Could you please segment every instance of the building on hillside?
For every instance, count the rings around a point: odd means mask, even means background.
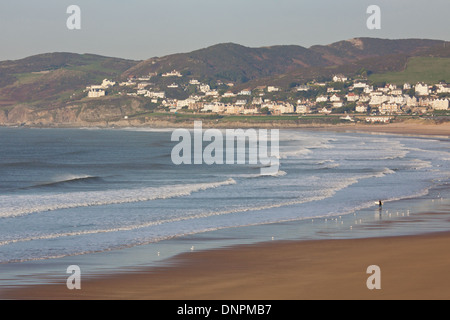
[[[296,109],[296,113],[303,114],[310,113],[311,111],[309,106],[302,104],[298,104],[300,105],[297,105]]]
[[[319,96],[316,98],[316,102],[318,103],[322,102],[326,102],[328,101],[328,97],[326,96],[321,95],[323,96]]]
[[[307,85],[300,85],[296,87],[296,91],[301,92],[305,92],[310,90],[310,87]]]
[[[355,82],[353,86],[355,88],[364,89],[367,85],[366,83],[362,82]]]
[[[173,71],[162,74],[162,77],[182,77],[181,73],[175,70],[173,70]]]
[[[210,91],[211,90],[209,85],[205,84],[200,84],[198,88],[199,90],[200,91],[204,93],[206,93]]]
[[[91,86],[90,90],[88,92],[88,97],[91,98],[97,98],[102,97],[106,95],[106,92],[104,88],[100,86]]]
[[[391,104],[383,103],[379,108],[379,112],[382,114],[392,114],[401,112],[401,111],[400,107],[396,104]]]
[[[224,93],[223,96],[225,98],[236,97],[236,94],[232,93],[234,92],[228,91]]]
[[[356,94],[351,92],[352,93],[347,94],[347,96],[346,97],[348,102],[355,102],[359,100],[359,95]]]
[[[435,110],[448,110],[449,108],[449,100],[447,99],[436,99],[438,100],[434,100],[431,104],[431,107]]]
[[[428,96],[429,94],[429,88],[427,84],[421,83],[417,83],[415,87],[415,91],[417,95],[424,96]]]
[[[333,78],[333,82],[345,82],[349,79],[347,77],[341,74],[337,74],[339,75],[335,75]]]
[[[356,108],[355,106],[355,111],[358,113],[366,113],[368,109],[367,105],[366,105],[362,103],[357,103]]]
[[[243,89],[245,90],[241,90],[238,94],[239,95],[252,95],[252,91],[249,89]]]
[[[330,102],[340,102],[341,100],[341,98],[335,94],[334,95],[330,97]]]
[[[436,85],[437,89],[436,92],[437,94],[446,93],[450,93],[450,87],[449,85],[440,83]]]
[[[409,107],[414,107],[418,106],[418,101],[416,97],[415,96],[411,97],[410,96],[406,96],[406,105]]]

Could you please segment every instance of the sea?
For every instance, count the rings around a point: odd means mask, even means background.
[[[84,275],[98,276],[145,266],[171,264],[171,258],[181,253],[277,240],[304,240],[387,236],[446,231],[450,228],[449,210],[450,156],[450,138],[443,136],[416,136],[308,130],[279,130],[279,171],[271,175],[261,175],[261,164],[174,164],[171,156],[175,143],[171,138],[174,129],[126,128],[107,129],[93,128],[67,129],[18,128],[2,127],[0,131],[0,288],[58,281],[67,277],[67,266],[79,265]]]

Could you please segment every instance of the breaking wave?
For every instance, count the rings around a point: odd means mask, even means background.
[[[192,193],[223,186],[235,184],[235,180],[231,178],[225,181],[206,183],[191,184],[171,185],[159,187],[151,187],[138,189],[114,190],[103,191],[81,192],[62,193],[47,195],[32,195],[0,196],[0,217],[4,218],[9,217],[13,217],[40,212],[82,207],[99,206],[129,203],[140,202],[186,196]]]

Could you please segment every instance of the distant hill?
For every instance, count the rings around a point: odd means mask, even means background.
[[[175,69],[183,74],[187,74],[200,79],[210,78],[236,82],[245,82],[254,79],[275,74],[281,74],[300,67],[311,67],[315,66],[332,65],[329,61],[323,58],[321,55],[300,46],[277,46],[261,48],[249,48],[241,45],[230,43],[216,45],[203,49],[187,53],[170,55],[162,58],[153,58],[140,63],[125,72],[123,76],[132,75],[139,75],[151,73],[155,73],[159,74],[171,71]]]
[[[142,62],[126,71],[123,76],[148,74],[153,73],[161,74],[175,69],[183,74],[204,80],[209,79],[235,82],[239,84],[258,79],[287,74],[304,73],[319,77],[326,69],[325,68],[357,63],[358,61],[383,57],[398,55],[417,55],[437,46],[441,46],[444,42],[439,40],[408,39],[404,40],[392,40],[365,38],[357,38],[338,42],[325,46],[314,46],[308,49],[300,46],[277,46],[258,48],[250,48],[232,43],[220,44],[188,53],[177,54],[158,58],[152,58]]]
[[[349,76],[362,75],[374,77],[386,73],[394,78],[398,72],[411,72],[407,67],[414,66],[414,57],[427,57],[431,59],[450,59],[450,44],[439,40],[414,39],[394,40],[367,38],[356,38],[325,45],[319,45],[308,48],[294,45],[251,48],[231,43],[219,44],[191,52],[151,58],[144,61],[136,61],[89,54],[59,53],[41,54],[18,60],[0,62],[0,107],[6,115],[15,105],[22,105],[28,108],[57,108],[76,103],[86,97],[84,90],[88,85],[99,84],[106,78],[117,81],[126,80],[130,75],[139,76],[157,73],[150,81],[165,91],[168,86],[173,80],[185,85],[191,78],[210,83],[218,81],[235,83],[235,89],[260,85],[275,85],[286,87],[316,79],[330,79],[334,74],[341,73]],[[173,70],[181,72],[182,78],[164,78],[160,75]],[[438,65],[435,76],[444,78],[442,72],[448,72],[448,63]],[[189,94],[181,85],[176,93],[181,97]],[[146,102],[139,102],[144,106]],[[126,100],[127,96],[120,98]]]
[[[136,61],[106,57],[90,54],[56,53],[47,53],[13,61],[6,61],[0,62],[0,105],[8,105],[20,103],[43,103],[59,101],[66,96],[83,89],[88,85],[97,83],[105,78],[116,77],[139,62]]]

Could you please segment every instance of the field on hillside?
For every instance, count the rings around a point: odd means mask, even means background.
[[[406,69],[401,72],[395,72],[380,74],[374,74],[369,77],[370,81],[378,82],[387,81],[385,82],[396,84],[424,82],[429,84],[433,84],[443,80],[450,83],[450,58],[420,57],[414,57],[409,60]]]

